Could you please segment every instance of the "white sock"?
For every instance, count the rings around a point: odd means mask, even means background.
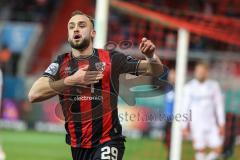
[[[219,154],[215,152],[211,151],[213,152],[211,152],[207,155],[206,160],[216,160],[219,156]]]
[[[196,160],[205,160],[205,153],[203,152],[196,152],[195,157]]]

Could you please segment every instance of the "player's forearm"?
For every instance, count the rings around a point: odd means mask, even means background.
[[[49,79],[46,79],[46,77],[42,77],[42,80],[41,78],[35,82],[31,89],[30,89],[28,97],[30,102],[32,103],[37,102],[43,101],[52,97],[60,93],[70,85],[68,78],[62,79],[63,80],[53,81]]]
[[[140,73],[143,72],[144,72],[145,75],[154,76],[160,76],[163,72],[164,71],[162,62],[161,61],[157,56],[153,56],[155,57],[151,59],[147,58],[147,60],[145,60],[141,61],[140,65],[139,66]]]
[[[147,60],[149,65],[148,67],[149,73],[153,76],[160,76],[163,72],[164,68],[163,70],[163,65],[159,58],[156,56],[157,57],[153,60]]]

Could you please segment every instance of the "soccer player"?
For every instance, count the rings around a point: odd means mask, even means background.
[[[1,109],[2,105],[1,106],[2,103],[2,97],[3,83],[3,73],[1,68],[0,71],[0,112],[2,108]],[[0,143],[0,160],[5,160],[6,158],[5,152],[4,151]]]
[[[225,124],[225,119],[224,106],[223,99],[219,84],[215,81],[208,78],[208,72],[209,68],[207,63],[199,62],[195,68],[195,78],[186,84],[184,95],[184,109],[192,111],[192,120],[188,123],[184,123],[183,128],[183,136],[188,137],[191,130],[191,136],[193,141],[193,145],[195,150],[195,160],[214,160],[218,158],[221,153],[223,141],[224,132]],[[208,146],[210,148],[210,152],[206,155],[206,150]]]
[[[117,100],[119,88],[119,75],[123,73],[129,73],[137,75],[142,74],[152,76],[158,76],[162,74],[163,70],[163,66],[159,58],[154,54],[155,46],[149,39],[143,38],[139,46],[141,53],[145,55],[146,60],[138,60],[124,54],[114,51],[109,52],[105,50],[93,48],[93,40],[95,36],[94,23],[93,19],[89,16],[79,11],[74,11],[67,25],[68,31],[68,40],[71,47],[71,52],[67,53],[58,56],[49,66],[43,74],[33,85],[29,93],[29,102],[37,102],[45,100],[58,94],[65,119],[65,128],[67,132],[66,137],[66,143],[71,146],[73,160],[122,160],[125,148],[124,144],[125,138],[122,134],[122,128],[118,119]]]

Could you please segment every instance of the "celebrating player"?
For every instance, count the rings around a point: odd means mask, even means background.
[[[222,148],[223,138],[224,134],[225,122],[224,107],[222,95],[218,82],[208,79],[208,63],[201,62],[196,65],[195,72],[195,79],[194,79],[187,83],[185,90],[184,97],[184,106],[186,110],[192,110],[192,121],[189,123],[184,123],[183,134],[186,137],[188,137],[191,130],[191,135],[193,139],[193,145],[196,152],[195,157],[196,160],[214,160],[218,158],[221,152]],[[207,147],[211,149],[210,153],[205,156]],[[190,128],[190,132],[189,130],[188,126]]]
[[[93,48],[93,40],[95,36],[94,23],[93,19],[87,15],[79,11],[74,11],[67,25],[68,31],[68,40],[71,47],[71,52],[60,55],[52,62],[44,73],[42,77],[37,80],[33,85],[29,93],[29,102],[37,102],[45,100],[58,94],[65,118],[65,127],[67,132],[66,141],[71,147],[73,160],[121,160],[125,149],[124,144],[125,138],[122,134],[122,128],[118,119],[117,98],[119,87],[118,81],[119,75],[123,73],[140,74],[155,76],[161,75],[163,71],[163,66],[158,57],[154,54],[155,46],[149,39],[143,38],[139,46],[141,53],[145,55],[146,60],[138,60],[124,54],[114,51],[109,52],[105,50]]]

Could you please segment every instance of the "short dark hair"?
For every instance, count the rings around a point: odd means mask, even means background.
[[[196,64],[196,68],[198,66],[202,66],[207,69],[209,69],[210,65],[209,67],[209,62],[200,60],[200,62],[199,60]]]
[[[95,25],[94,18],[93,18],[90,16],[86,14],[79,10],[74,10],[76,11],[73,11],[70,18],[71,18],[76,15],[83,15],[87,17],[88,17],[88,18],[92,24],[94,29]]]

